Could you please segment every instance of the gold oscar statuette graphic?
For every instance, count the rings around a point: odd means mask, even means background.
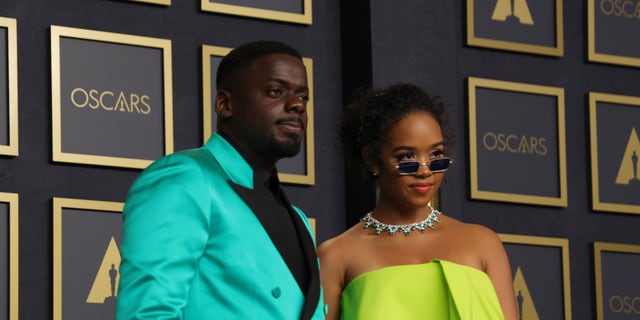
[[[520,266],[518,266],[515,274],[513,283],[515,291],[518,310],[519,317],[518,320],[539,320],[539,317],[535,308],[535,306],[524,277],[522,272]]]
[[[532,17],[526,0],[498,0],[494,9],[491,19],[495,21],[512,22],[516,22],[520,24],[530,25],[534,25],[534,21]]]
[[[615,183],[621,185],[640,185],[640,170],[639,166],[640,148],[640,140],[634,126],[631,131],[625,151],[618,172]]]
[[[121,259],[121,256],[114,237],[111,238],[98,270],[87,298],[86,303],[104,304],[109,303],[115,303],[115,298],[117,295],[119,272],[119,267]]]

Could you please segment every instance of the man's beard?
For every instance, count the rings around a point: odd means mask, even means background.
[[[290,138],[288,139],[277,140],[273,139],[271,142],[271,148],[276,155],[280,158],[286,158],[293,157],[299,153],[301,146],[301,138],[297,139],[298,138]]]

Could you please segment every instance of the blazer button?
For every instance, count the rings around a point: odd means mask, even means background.
[[[278,298],[281,296],[281,289],[279,287],[275,287],[271,292],[273,297],[277,299]]]

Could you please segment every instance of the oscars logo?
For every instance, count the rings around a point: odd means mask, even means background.
[[[121,91],[117,94],[111,91],[103,91],[101,92],[95,89],[88,90],[81,88],[76,88],[71,91],[69,98],[72,104],[77,108],[82,109],[88,106],[90,110],[95,110],[99,109],[107,111],[111,111],[131,113],[147,115],[151,112],[151,100],[150,96],[133,93],[128,94],[128,95]]]
[[[498,0],[494,9],[491,19],[495,21],[499,21],[522,24],[529,25],[534,25],[534,21],[532,17],[526,0]]]
[[[522,154],[542,156],[546,156],[548,152],[547,139],[543,137],[528,136],[524,134],[519,135],[511,133],[501,133],[487,132],[483,134],[482,141],[486,150],[491,151],[507,152],[517,154]]]
[[[518,320],[540,320],[534,304],[533,299],[530,293],[520,266],[518,266],[515,274],[513,282],[515,291],[519,317]]]
[[[603,14],[607,16],[621,17],[631,19],[640,19],[640,2],[636,0],[601,0],[600,5],[600,9]]]
[[[629,296],[613,295],[609,300],[609,307],[611,312],[616,313],[632,314],[640,315],[640,296],[633,297]]]
[[[640,141],[636,129],[632,128],[622,160],[617,174],[615,183],[621,185],[628,185],[636,187],[640,187],[640,169],[638,163],[638,158],[640,155]]]
[[[113,236],[110,241],[95,278],[89,294],[86,301],[87,303],[102,304],[108,304],[115,305],[115,299],[117,295],[117,289],[119,274],[118,270],[121,259],[120,253]]]

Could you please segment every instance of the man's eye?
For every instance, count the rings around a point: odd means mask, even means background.
[[[309,101],[310,97],[307,95],[301,95],[297,97],[299,98],[299,99],[306,103]]]
[[[270,89],[266,91],[269,96],[276,97],[282,95],[282,90],[278,89]]]

